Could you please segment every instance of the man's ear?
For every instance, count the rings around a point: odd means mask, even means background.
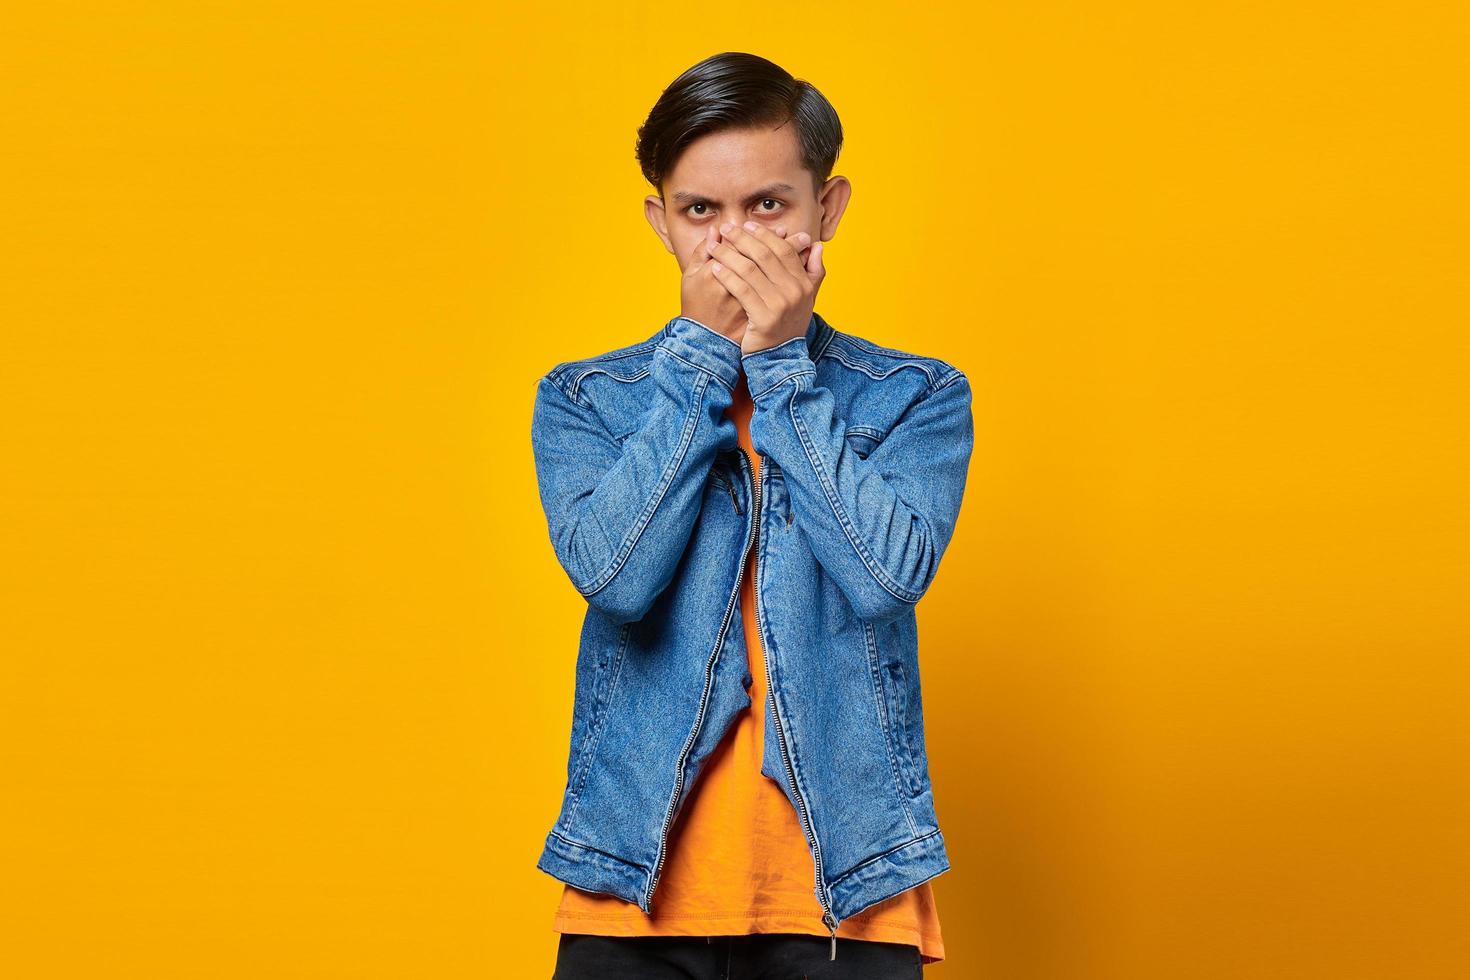
[[[838,224],[851,198],[852,187],[847,178],[840,175],[834,175],[826,181],[817,199],[822,210],[822,218],[819,231],[821,242],[833,239]]]
[[[645,199],[645,217],[670,254],[675,254],[675,250],[667,233],[665,208],[662,200],[657,194],[650,194]]]

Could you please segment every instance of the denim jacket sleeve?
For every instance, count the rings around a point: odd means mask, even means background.
[[[679,316],[656,345],[649,365],[649,400],[640,417],[639,427],[620,444],[599,415],[577,391],[577,375],[559,365],[538,381],[531,430],[538,487],[554,552],[575,587],[591,604],[619,625],[641,619],[670,581],[696,523],[709,470],[717,453],[738,445],[736,424],[725,415],[740,373],[740,344],[691,318]]]
[[[908,409],[868,457],[862,459],[848,446],[845,422],[836,416],[832,392],[815,383],[816,372],[804,337],[797,337],[743,356],[742,362],[755,406],[750,425],[752,444],[779,464],[791,503],[817,560],[845,594],[861,620],[878,623],[893,619],[916,604],[930,586],[955,527],[966,482],[973,441],[970,383],[958,368],[939,377]]]

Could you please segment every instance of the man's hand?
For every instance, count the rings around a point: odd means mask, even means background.
[[[708,265],[716,280],[738,301],[747,319],[741,343],[743,355],[769,347],[806,333],[814,307],[816,294],[825,276],[821,241],[813,244],[804,261],[800,253],[811,239],[804,231],[788,239],[754,222],[746,222],[743,227],[727,223],[720,228],[721,240],[707,247],[711,260]]]
[[[715,277],[712,271],[709,251],[719,239],[718,229],[712,223],[705,234],[694,246],[685,264],[681,286],[681,315],[697,321],[739,343],[746,329],[747,317],[740,303]]]

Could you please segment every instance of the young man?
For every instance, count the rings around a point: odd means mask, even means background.
[[[851,194],[847,179],[830,175],[843,139],[838,117],[820,92],[761,57],[725,52],[692,66],[665,90],[638,133],[639,163],[657,193],[644,200],[648,222],[682,269],[681,313],[639,343],[556,365],[538,381],[531,433],[540,493],[557,559],[588,603],[577,659],[566,789],[537,866],[566,884],[554,924],[561,934],[556,977],[726,976],[737,957],[751,976],[913,977],[945,955],[930,880],[950,867],[934,808],[924,743],[915,605],[932,582],[958,518],[972,445],[970,382],[951,364],[840,332],[814,311],[823,259]]]

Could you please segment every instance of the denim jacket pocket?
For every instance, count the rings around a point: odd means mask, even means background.
[[[913,728],[907,674],[902,661],[883,661],[883,680],[893,746],[904,781],[904,791],[913,796],[918,796],[921,790],[918,769],[918,757],[913,740]]]
[[[727,497],[733,511],[737,514],[743,513],[734,485],[724,471],[718,464],[711,468],[711,478],[720,496]]]
[[[601,732],[612,690],[632,628],[632,623],[625,623],[616,627],[609,643],[590,643],[585,646],[593,656],[588,668],[590,674],[576,679],[578,684],[586,684],[585,699],[574,696],[574,700],[582,703],[575,710],[581,713],[580,724],[574,723],[574,732],[580,729],[581,737],[577,740],[576,759],[570,774],[570,787],[573,794],[579,791]]]
[[[861,459],[866,459],[881,441],[882,436],[876,430],[866,426],[849,426],[846,430],[845,436],[848,447]]]

